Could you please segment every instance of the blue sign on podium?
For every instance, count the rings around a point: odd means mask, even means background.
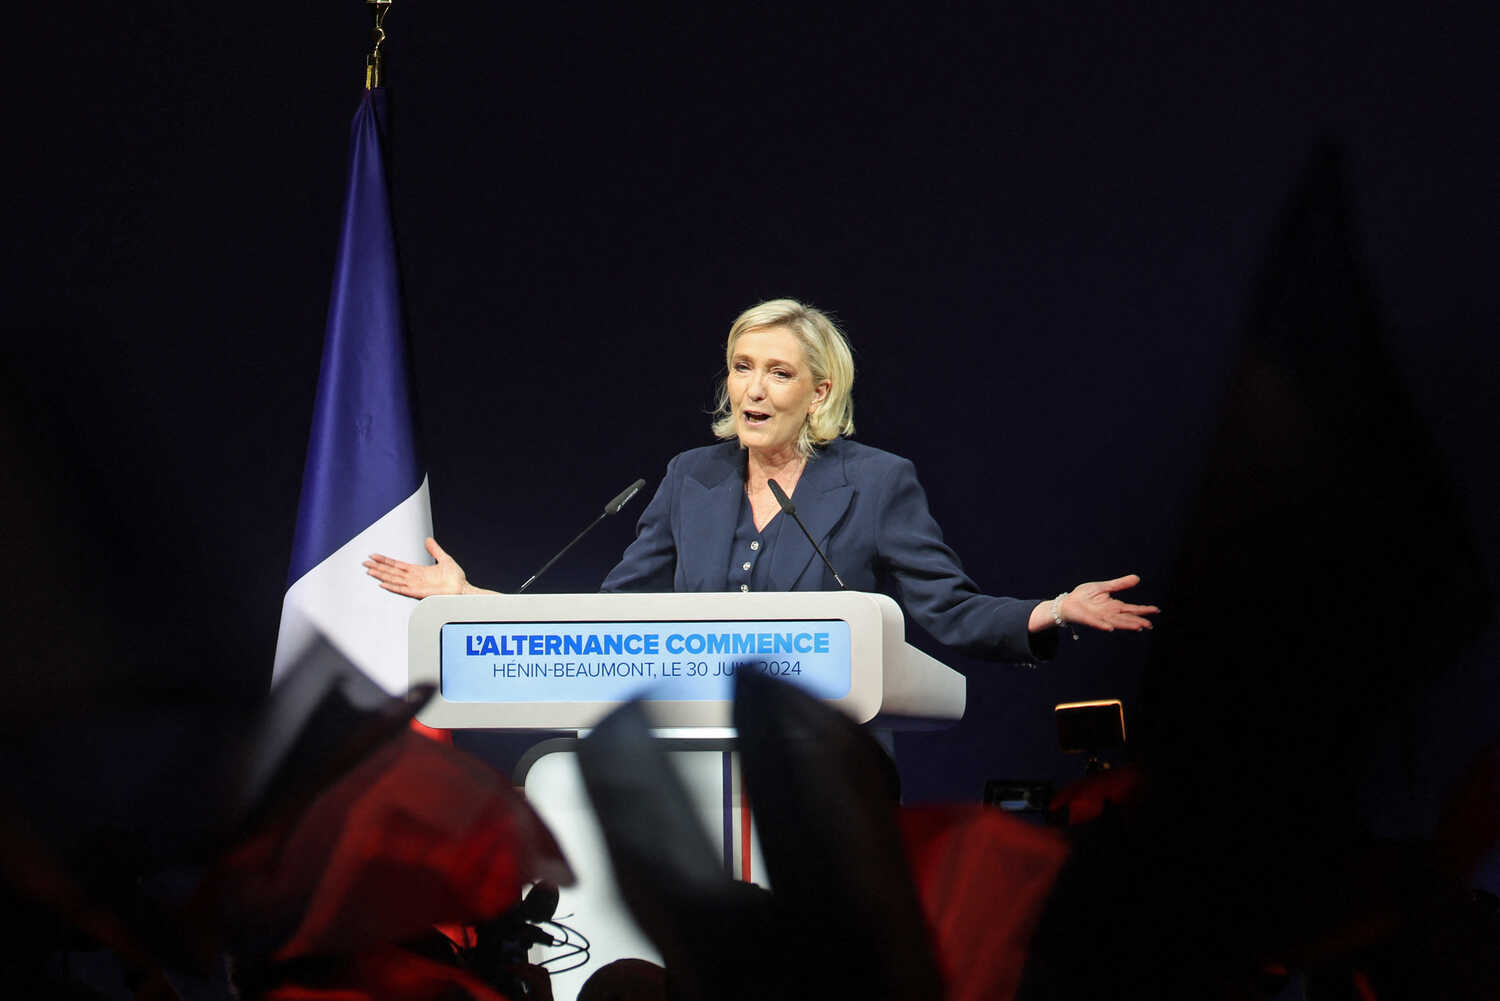
[[[658,701],[730,700],[736,673],[751,670],[779,677],[825,699],[841,699],[850,691],[852,671],[850,624],[841,620],[778,620],[770,621],[615,621],[451,622],[441,625],[440,693],[446,701],[490,703],[614,702],[642,696]]]
[[[905,642],[903,616],[891,597],[875,593],[839,592],[483,595],[439,595],[422,600],[412,612],[408,632],[410,685],[434,683],[439,689],[418,716],[428,726],[538,731],[590,729],[615,707],[637,698],[645,702],[656,726],[664,728],[731,727],[735,676],[756,670],[795,684],[862,723],[878,718],[889,728],[925,727],[961,718],[966,698],[964,677]]]

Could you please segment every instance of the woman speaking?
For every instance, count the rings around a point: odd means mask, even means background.
[[[720,443],[683,452],[670,461],[660,487],[639,520],[636,538],[601,586],[604,591],[779,591],[836,589],[838,583],[800,530],[783,516],[770,482],[794,499],[798,515],[849,589],[892,593],[909,616],[945,645],[992,660],[1031,661],[1050,655],[1059,626],[1077,624],[1107,631],[1149,629],[1156,607],[1124,603],[1114,596],[1139,582],[1135,575],[1080,585],[1048,601],[986,596],[969,580],[933,518],[911,461],[852,441],[853,358],[844,336],[825,313],[791,299],[761,302],[737,317],[726,343],[726,370],[712,427]],[[385,589],[417,599],[434,594],[490,593],[469,583],[463,570],[433,539],[426,540],[435,565],[416,565],[374,553],[363,566]]]

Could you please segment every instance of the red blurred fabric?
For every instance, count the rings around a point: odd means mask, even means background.
[[[1069,825],[1087,824],[1099,818],[1107,805],[1126,809],[1144,793],[1146,785],[1144,773],[1138,768],[1127,764],[1086,775],[1057,791],[1049,805],[1049,811]]]
[[[1016,995],[1029,944],[1044,904],[1069,850],[1061,833],[1012,818],[993,808],[974,806],[905,807],[900,816],[909,859],[947,985],[949,1001],[1007,1001]]]
[[[395,947],[364,951],[347,960],[328,978],[337,982],[335,986],[313,986],[302,984],[286,984],[275,988],[262,995],[267,1001],[452,1001],[459,989],[475,1001],[508,1001],[507,997],[460,969],[424,958]]]
[[[290,825],[262,833],[232,855],[221,883],[224,907],[261,941],[281,942],[274,959],[361,952],[420,935],[438,923],[473,923],[495,917],[517,903],[522,883],[542,878],[567,886],[573,877],[546,826],[500,774],[473,757],[408,731],[397,736],[336,782]]]
[[[430,727],[413,718],[410,722],[410,727],[412,731],[442,744],[453,746],[454,742],[451,730],[438,729]]]
[[[1457,785],[1447,798],[1434,835],[1434,842],[1440,863],[1449,875],[1460,881],[1467,881],[1483,863],[1486,857],[1500,847],[1500,741],[1482,749],[1473,757]]]

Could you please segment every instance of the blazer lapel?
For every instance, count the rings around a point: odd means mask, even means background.
[[[799,516],[809,532],[826,554],[830,535],[844,515],[852,499],[853,489],[848,485],[841,458],[828,449],[809,462],[794,491],[792,498]],[[791,591],[815,560],[820,569],[822,562],[816,555],[807,538],[792,519],[783,524],[772,557],[770,588],[777,591]]]
[[[738,464],[743,461],[737,448],[723,463],[716,463],[706,472],[705,481],[690,475],[685,478],[682,494],[682,529],[677,556],[687,590],[696,592],[723,591],[728,588],[729,553],[744,491],[743,476]]]

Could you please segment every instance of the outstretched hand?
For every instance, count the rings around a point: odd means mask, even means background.
[[[431,565],[417,565],[379,554],[373,554],[363,563],[368,575],[374,578],[384,590],[419,599],[438,594],[453,594],[470,593],[476,589],[468,584],[466,574],[460,565],[440,547],[434,538],[425,539],[425,547],[436,562]]]
[[[1138,575],[1131,574],[1106,581],[1080,584],[1061,598],[1060,609],[1065,622],[1078,624],[1105,631],[1124,630],[1138,631],[1152,629],[1152,622],[1144,616],[1160,612],[1156,606],[1129,604],[1114,597],[1115,593],[1134,587],[1141,581]]]

